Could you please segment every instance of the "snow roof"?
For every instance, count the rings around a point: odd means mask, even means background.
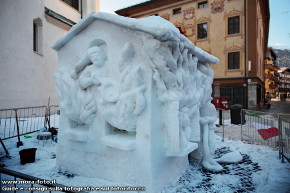
[[[201,49],[197,47],[184,36],[180,33],[178,29],[170,22],[158,16],[154,16],[138,19],[125,17],[111,14],[102,12],[92,12],[85,17],[72,27],[70,31],[68,32],[55,43],[52,48],[57,51],[63,46],[67,43],[75,36],[95,20],[100,20],[104,21],[135,30],[146,32],[161,40],[162,41],[166,41],[170,40],[175,41],[181,41],[185,43],[185,47],[191,51],[201,62],[207,62],[213,64],[219,64],[219,59],[211,55]]]
[[[280,73],[290,73],[290,67],[280,67],[280,70],[277,71]]]

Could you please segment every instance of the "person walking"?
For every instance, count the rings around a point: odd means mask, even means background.
[[[265,100],[266,98],[266,104],[268,109],[270,109],[271,105],[271,96],[269,92],[267,92],[266,95]]]

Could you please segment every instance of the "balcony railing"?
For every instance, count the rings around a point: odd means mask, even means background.
[[[269,79],[277,83],[280,83],[279,79],[277,78],[279,77],[277,77],[272,74],[266,74],[265,77],[267,79]]]

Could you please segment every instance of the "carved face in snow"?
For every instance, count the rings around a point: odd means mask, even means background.
[[[89,49],[88,50],[89,57],[93,64],[99,67],[103,65],[106,59],[106,56],[104,52],[101,48],[96,46],[97,47],[93,47]]]

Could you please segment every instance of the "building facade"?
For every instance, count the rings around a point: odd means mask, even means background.
[[[0,23],[1,27],[0,34],[0,40],[1,44],[0,51],[0,64],[1,68],[0,73],[0,109],[21,107],[38,106],[47,105],[49,96],[51,99],[51,104],[58,104],[55,89],[54,75],[57,67],[57,55],[55,51],[51,49],[52,44],[63,35],[76,23],[85,15],[93,11],[99,11],[99,0],[37,0],[21,1],[1,0],[0,13]]]
[[[272,49],[273,48],[268,48],[267,50],[265,64],[265,92],[268,93],[273,94],[271,95],[276,96],[276,94],[278,91],[278,87],[280,83],[279,78],[278,70],[279,68],[277,65],[277,60],[276,62],[277,57],[275,53]]]
[[[197,46],[220,59],[220,64],[212,64],[214,71],[213,96],[228,96],[230,99],[230,104],[240,104],[251,109],[255,109],[259,108],[264,92],[264,63],[268,42],[269,20],[270,16],[268,0],[167,0],[152,0],[116,11],[117,14],[128,17],[138,18],[157,15],[172,22],[185,36]]]
[[[278,92],[280,99],[284,99],[289,98],[290,92],[290,68],[288,67],[281,67],[278,71],[279,75],[279,79],[280,83],[278,90]]]

